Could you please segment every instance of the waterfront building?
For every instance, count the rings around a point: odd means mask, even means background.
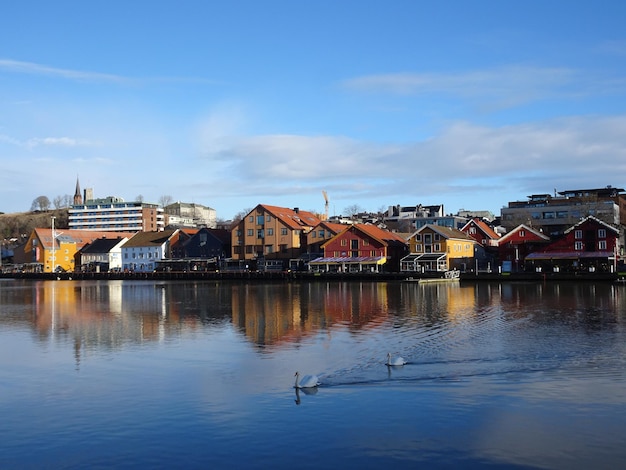
[[[501,264],[501,270],[504,272],[519,272],[524,270],[524,259],[531,253],[541,249],[550,243],[551,239],[542,232],[524,224],[520,224],[502,236],[498,241],[498,258]]]
[[[501,224],[507,231],[521,224],[538,229],[551,236],[561,236],[566,229],[588,216],[592,216],[610,225],[617,226],[626,224],[626,195],[624,189],[608,186],[604,188],[572,190],[557,192],[553,196],[549,194],[538,194],[530,195],[526,201],[515,201],[509,202],[507,207],[501,209]]]
[[[123,270],[134,272],[151,272],[155,270],[159,261],[172,258],[171,248],[178,240],[180,233],[180,229],[172,229],[168,230],[149,232],[138,232],[121,246],[122,264]]]
[[[618,259],[621,250],[619,240],[620,230],[592,216],[588,216],[578,223],[567,229],[561,237],[544,246],[541,250],[528,254],[525,258],[526,270],[537,271],[546,271],[575,273],[592,272],[612,273],[616,271]]]
[[[94,272],[103,272],[121,270],[122,266],[121,246],[128,240],[128,237],[119,237],[117,238],[99,238],[86,245],[76,253],[75,260],[76,270]]]
[[[236,261],[256,261],[266,259],[287,261],[298,257],[306,251],[306,235],[322,221],[311,212],[263,204],[259,204],[239,221],[231,230],[232,238],[232,258]]]
[[[155,204],[138,201],[126,202],[123,198],[110,196],[102,199],[87,199],[81,204],[75,204],[68,210],[69,220],[69,228],[75,230],[112,231],[119,232],[162,231],[165,226],[164,209]]]
[[[459,229],[446,227],[433,224],[429,224],[420,228],[408,238],[410,254],[401,259],[400,270],[408,272],[443,272],[455,269],[465,272],[474,268],[474,263],[476,240]]]
[[[50,228],[36,228],[31,233],[24,247],[24,264],[30,264],[33,270],[40,270],[44,272],[52,272],[58,270],[71,272],[75,270],[75,255],[86,245],[98,239],[105,238],[115,239],[128,237],[129,233],[102,231],[80,230],[61,230],[57,231]]]
[[[354,224],[348,226],[321,245],[323,252],[323,257],[312,260],[309,265],[313,271],[334,272],[375,272],[386,271],[397,272],[401,258],[406,254],[407,250],[406,240],[401,236],[370,224]]]

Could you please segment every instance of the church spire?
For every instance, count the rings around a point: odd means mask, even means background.
[[[76,205],[82,205],[83,201],[80,188],[79,181],[78,177],[77,176],[75,195],[74,193],[73,204]]]

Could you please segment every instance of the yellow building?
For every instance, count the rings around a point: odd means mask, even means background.
[[[410,254],[401,260],[400,271],[415,272],[421,272],[446,271],[456,269],[462,271],[473,268],[474,262],[476,240],[459,230],[436,225],[429,224],[422,227],[411,235],[408,239]]]
[[[260,204],[245,216],[232,230],[232,259],[237,260],[287,260],[299,257],[306,250],[306,234],[321,222],[317,216],[310,212],[268,205]]]
[[[76,253],[86,245],[100,238],[109,238],[128,237],[128,232],[103,232],[87,230],[79,230],[59,229],[54,231],[50,228],[37,228],[32,231],[24,248],[24,255],[26,262],[35,265],[39,265],[43,272],[53,272],[53,270],[74,271]]]

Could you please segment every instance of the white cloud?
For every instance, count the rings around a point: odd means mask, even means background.
[[[626,82],[622,76],[614,76],[562,67],[541,67],[521,65],[512,65],[489,69],[451,73],[404,73],[372,75],[352,78],[341,82],[344,87],[353,91],[426,97],[439,96],[446,96],[470,100],[480,103],[482,107],[495,105],[501,109],[540,100],[558,98],[577,98],[594,95],[622,93]]]
[[[462,200],[469,192],[480,193],[486,198],[493,198],[494,188],[507,188],[525,192],[550,192],[555,187],[584,187],[610,184],[617,185],[626,178],[626,116],[608,117],[589,116],[502,127],[486,127],[464,122],[454,123],[430,139],[415,143],[385,145],[353,140],[343,137],[321,136],[276,135],[232,138],[229,147],[205,154],[211,162],[227,159],[231,164],[229,179],[247,183],[244,187],[236,185],[236,191],[254,194],[278,194],[289,190],[294,194],[320,191],[320,187],[332,190],[334,194],[359,194],[365,197],[378,197],[383,203],[404,194],[417,198],[447,195],[455,195]]]
[[[91,147],[98,146],[101,144],[86,139],[82,139],[67,137],[46,137],[42,138],[36,137],[24,141],[5,135],[0,135],[0,141],[17,147],[21,147],[29,149],[48,146],[53,147]]]
[[[128,78],[117,75],[92,72],[79,71],[68,69],[57,68],[29,62],[20,61],[5,59],[0,59],[0,69],[11,72],[35,75],[49,76],[82,81],[89,81],[112,82],[121,83],[130,81]]]

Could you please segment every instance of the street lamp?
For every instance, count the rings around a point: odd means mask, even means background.
[[[51,264],[52,262],[51,270],[54,274],[55,266],[55,246],[56,242],[55,225],[55,216],[51,216],[51,237],[52,241],[51,258]]]

